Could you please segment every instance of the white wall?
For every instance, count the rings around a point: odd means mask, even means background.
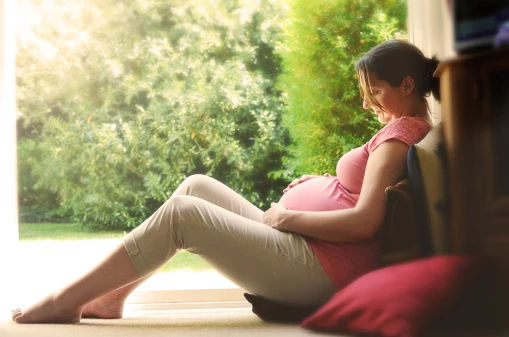
[[[17,196],[15,120],[15,37],[14,28],[15,0],[0,0],[0,215],[0,269],[1,273],[0,280],[0,319],[4,319],[12,301],[11,295],[15,283],[14,270],[18,239],[17,206]]]
[[[408,31],[409,41],[419,47],[427,57],[436,56],[440,61],[455,56],[453,45],[453,32],[451,12],[449,6],[450,1],[442,0],[407,0],[408,10]],[[434,123],[440,122],[441,118],[440,105],[433,99],[429,99],[430,106]]]

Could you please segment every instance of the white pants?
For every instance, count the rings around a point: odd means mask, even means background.
[[[337,290],[323,269],[304,237],[298,234],[281,232],[262,223],[262,211],[225,185],[214,179],[203,175],[194,175],[187,178],[177,189],[168,201],[164,204],[151,216],[124,238],[124,246],[135,268],[141,276],[149,273],[163,264],[181,248],[201,256],[229,279],[248,292],[287,304],[304,305],[316,305],[324,302]]]

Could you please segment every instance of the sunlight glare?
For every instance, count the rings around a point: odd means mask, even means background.
[[[18,0],[16,3],[16,31],[17,49],[30,47],[38,50],[39,54],[42,59],[52,59],[63,49],[76,49],[89,41],[90,33],[83,27],[77,27],[75,22],[80,22],[79,18],[82,16],[86,5],[86,1],[39,0],[41,1],[27,0]],[[50,25],[55,31],[55,36],[41,36],[39,27]],[[60,9],[55,12],[55,8]]]
[[[24,44],[28,41],[35,39],[34,28],[42,23],[42,15],[36,11],[29,1],[25,0],[18,0],[16,3],[16,36],[20,43]]]

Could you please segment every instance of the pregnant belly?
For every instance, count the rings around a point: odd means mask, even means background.
[[[353,207],[353,206],[341,200],[341,191],[337,177],[320,177],[311,179],[292,188],[284,194],[279,201],[284,207],[291,210],[310,211],[323,211],[341,209]]]

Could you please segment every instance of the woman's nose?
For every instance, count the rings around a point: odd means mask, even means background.
[[[362,105],[364,109],[369,109],[370,107],[370,106],[366,99],[363,99],[363,105]]]

